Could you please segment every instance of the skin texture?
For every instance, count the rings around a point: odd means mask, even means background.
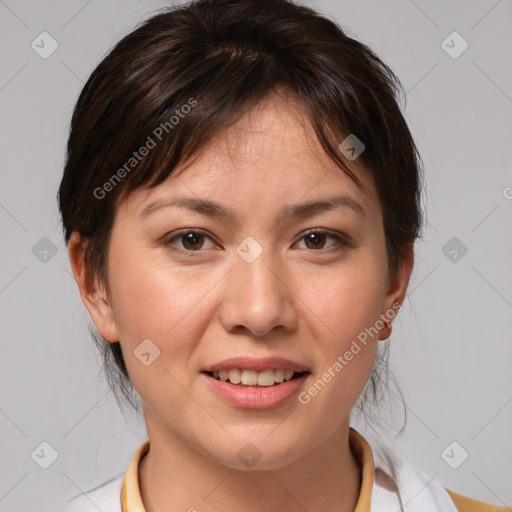
[[[403,262],[395,280],[389,277],[381,208],[371,176],[354,161],[349,163],[363,183],[363,191],[327,157],[320,146],[296,99],[272,95],[226,130],[179,173],[153,189],[136,189],[117,208],[108,257],[111,298],[103,286],[86,273],[81,237],[75,232],[69,241],[69,255],[81,296],[100,334],[109,341],[120,341],[131,380],[142,399],[151,449],[142,462],[139,473],[143,501],[147,512],[179,510],[261,510],[264,495],[264,511],[353,511],[359,493],[360,472],[348,444],[349,413],[370,376],[377,349],[377,339],[390,336],[386,326],[306,406],[293,397],[283,405],[265,410],[244,410],[229,404],[208,388],[200,371],[207,365],[236,356],[282,356],[306,365],[310,370],[304,390],[318,380],[364,329],[374,325],[381,315],[403,301],[412,267],[412,255]],[[161,208],[144,217],[138,216],[150,202],[179,195],[213,200],[234,211],[235,219],[221,219],[177,207]],[[323,211],[302,219],[283,219],[279,214],[281,207],[346,194],[364,207],[364,217],[349,208]],[[145,367],[133,353],[142,340],[150,338],[161,352],[151,365]],[[253,237],[264,251],[254,262],[248,264],[235,250],[247,236]],[[250,470],[237,458],[237,453],[247,442],[253,443],[263,456]],[[206,235],[191,242],[182,236],[167,244],[176,231],[195,228]],[[318,227],[333,233],[310,243],[304,233]],[[348,238],[346,247],[331,235]]]

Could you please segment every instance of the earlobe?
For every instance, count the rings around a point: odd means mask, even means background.
[[[106,292],[105,286],[102,286],[97,276],[90,275],[90,271],[86,261],[86,242],[82,236],[77,232],[73,232],[70,237],[68,243],[68,254],[72,271],[82,299],[98,331],[102,337],[112,342],[119,341],[119,336],[111,305]]]

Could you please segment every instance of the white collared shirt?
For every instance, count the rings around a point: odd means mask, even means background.
[[[362,478],[359,498],[354,512],[401,512],[400,497],[403,507],[403,512],[512,512],[511,508],[499,507],[465,497],[445,488],[421,470],[403,458],[390,454],[386,447],[373,440],[372,445],[355,430],[350,427],[349,436],[351,449],[360,467]],[[124,475],[120,474],[96,488],[69,501],[61,512],[98,512],[98,509],[107,512],[145,512],[141,497],[138,478],[139,463],[149,450],[149,440],[143,443],[134,454]]]

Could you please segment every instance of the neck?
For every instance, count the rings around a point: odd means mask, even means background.
[[[339,512],[353,512],[358,499],[361,482],[361,472],[349,446],[349,429],[347,420],[326,440],[303,457],[284,467],[270,471],[240,470],[229,468],[210,458],[202,455],[187,445],[155,428],[150,433],[150,450],[139,464],[139,485],[146,512],[169,512],[179,510],[206,512],[224,510],[243,510],[247,512],[258,512],[262,510],[262,501],[267,512],[296,511],[321,512],[328,510]]]

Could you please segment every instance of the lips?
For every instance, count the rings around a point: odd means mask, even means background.
[[[201,372],[201,376],[204,380],[205,385],[208,389],[225,402],[236,408],[258,410],[266,410],[278,407],[294,399],[306,385],[306,379],[311,375],[308,371],[296,374],[289,380],[285,380],[281,383],[276,383],[268,386],[233,384],[228,381],[224,381],[215,378],[208,372]]]
[[[306,365],[292,360],[280,357],[255,358],[245,357],[237,357],[224,360],[204,367],[201,373],[205,378],[204,382],[211,391],[228,403],[238,408],[249,409],[270,409],[282,405],[299,393],[311,371]]]

